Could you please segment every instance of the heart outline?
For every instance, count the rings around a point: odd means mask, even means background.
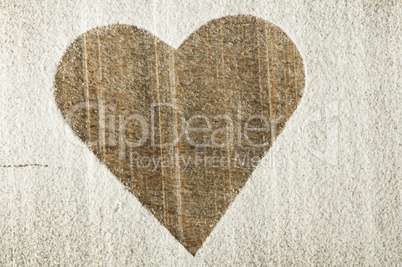
[[[176,88],[179,92],[178,95],[185,99],[189,99],[194,96],[195,92],[202,97],[198,99],[201,103],[203,98],[208,98],[208,95],[203,95],[200,88],[207,86],[214,82],[219,83],[212,86],[214,93],[223,97],[235,90],[225,93],[220,92],[218,87],[221,86],[227,88],[229,84],[222,84],[222,80],[226,77],[231,80],[230,72],[233,71],[234,62],[236,63],[236,67],[238,67],[237,61],[254,62],[254,64],[247,67],[236,73],[237,76],[241,76],[242,79],[236,79],[230,82],[230,86],[236,88],[238,96],[242,94],[242,90],[239,91],[237,83],[244,83],[250,85],[255,86],[255,78],[253,73],[249,73],[248,68],[255,69],[255,53],[265,53],[261,47],[268,49],[266,50],[267,57],[266,62],[258,56],[259,84],[260,94],[263,86],[261,80],[265,79],[281,88],[283,87],[283,83],[279,65],[284,65],[288,66],[288,72],[283,77],[293,77],[294,83],[290,85],[288,83],[285,87],[294,87],[295,95],[293,102],[282,101],[283,95],[288,96],[288,89],[278,90],[276,99],[270,94],[269,98],[270,120],[272,117],[272,112],[278,114],[282,112],[283,106],[287,107],[285,114],[286,121],[290,118],[301,98],[304,87],[304,70],[303,61],[295,46],[288,36],[280,29],[272,24],[261,19],[250,16],[241,15],[237,16],[229,16],[213,20],[207,23],[193,33],[176,49],[163,42],[158,38],[144,30],[130,25],[111,25],[97,28],[90,30],[76,39],[69,47],[66,51],[58,67],[57,73],[55,77],[55,97],[59,108],[73,130],[88,146],[89,148],[127,188],[128,190],[136,196],[145,207],[151,211],[154,215],[172,234],[193,256],[196,253],[212,230],[208,228],[209,224],[215,226],[246,182],[253,172],[254,167],[246,171],[246,174],[240,175],[235,179],[229,177],[237,174],[228,170],[229,184],[236,192],[235,196],[224,188],[217,190],[216,185],[213,176],[204,175],[209,177],[205,185],[213,181],[215,193],[219,191],[224,197],[218,200],[223,203],[217,204],[215,198],[215,208],[214,212],[208,207],[200,207],[207,210],[203,213],[198,213],[191,211],[192,207],[198,207],[199,203],[192,203],[186,209],[192,216],[196,213],[194,221],[190,216],[184,220],[188,220],[187,227],[179,224],[183,224],[183,212],[178,206],[177,202],[181,201],[183,194],[194,195],[194,191],[202,191],[207,197],[211,195],[207,192],[203,192],[202,188],[197,188],[197,185],[189,186],[189,193],[183,193],[184,189],[180,187],[180,197],[174,196],[171,204],[167,205],[171,192],[166,194],[169,197],[163,196],[163,217],[158,210],[162,205],[154,205],[153,200],[162,198],[157,192],[147,191],[144,188],[136,189],[132,186],[145,186],[141,183],[146,183],[150,181],[159,183],[161,179],[152,176],[152,180],[147,178],[139,181],[134,176],[131,170],[131,178],[135,181],[134,185],[129,179],[126,179],[127,174],[120,172],[119,168],[114,168],[122,164],[113,159],[114,151],[110,159],[105,158],[106,145],[104,144],[103,152],[91,144],[92,139],[97,140],[102,138],[106,139],[106,133],[104,137],[99,130],[99,126],[93,125],[93,122],[101,121],[102,111],[90,112],[93,108],[91,102],[95,103],[96,108],[107,106],[102,103],[103,98],[98,95],[111,94],[111,99],[119,98],[119,91],[130,91],[125,93],[125,99],[137,100],[141,97],[145,99],[144,95],[148,95],[147,90],[132,90],[124,88],[134,88],[135,84],[130,84],[130,81],[123,74],[126,70],[122,68],[118,72],[110,68],[102,68],[102,64],[108,66],[114,66],[116,61],[120,60],[124,61],[124,57],[142,58],[144,60],[138,60],[137,69],[131,68],[127,73],[135,73],[139,70],[143,70],[144,73],[136,76],[137,85],[140,84],[151,90],[156,86],[158,93],[158,103],[168,103],[170,100],[177,101],[176,94]],[[203,58],[194,59],[194,54],[199,53],[200,49],[199,43],[203,42],[207,35],[209,43],[205,41],[206,44],[211,46],[210,53],[214,55],[221,53],[222,55],[221,59],[209,55],[207,62],[217,62],[212,66],[219,65],[223,66],[221,70],[218,69],[215,77],[211,71],[204,75],[197,65],[206,65],[208,70],[208,66]],[[103,48],[107,52],[107,46],[101,46],[101,44],[110,42],[111,51],[115,51],[119,50],[113,40],[117,37],[123,36],[134,43],[139,40],[140,43],[135,43],[139,46],[145,43],[145,56],[134,49],[120,49],[124,55],[111,56],[108,60],[108,54],[103,52]],[[231,39],[227,40],[222,36],[223,29],[228,32],[232,31],[238,33],[245,29],[248,29],[248,25],[257,29],[254,33],[257,41],[258,47],[246,46],[251,44],[246,42],[254,37],[247,37],[240,39],[236,36]],[[259,154],[261,158],[268,152],[274,140],[284,128],[285,122],[280,121],[275,127],[275,129],[270,128],[270,143],[268,148]],[[86,110],[81,114],[78,114],[78,120],[68,116],[76,105],[71,105],[81,97],[87,106],[82,108]],[[195,70],[193,76],[207,79],[211,78],[213,82],[201,82],[196,85],[193,93],[183,89],[192,83],[190,70]],[[267,31],[271,31],[271,39],[282,42],[281,48],[277,48],[278,43],[269,44],[267,39],[265,44],[264,38],[259,38],[260,31],[265,33],[267,37]],[[240,55],[235,54],[233,51],[237,51],[235,42],[233,40],[240,42],[244,49],[253,48],[249,58],[243,55],[245,51],[241,51]],[[232,61],[230,52],[226,59],[223,51],[219,51],[219,45],[225,45],[234,47],[232,52],[236,61]],[[250,114],[256,112],[253,108],[247,106],[257,101],[258,97],[254,91],[250,91],[248,97],[253,97],[252,102],[246,99],[245,102],[247,107],[251,109]],[[200,103],[191,103],[187,100],[184,113],[188,114],[197,109]],[[166,183],[178,183],[168,175],[164,174],[161,167],[162,179],[165,183],[161,188],[165,195],[165,189]],[[103,76],[108,75],[113,85],[114,79],[119,75],[123,77],[119,78],[121,88],[115,89],[109,83]],[[276,69],[270,65],[274,60],[269,56],[268,47],[281,55],[276,58]],[[190,229],[185,235],[183,229],[193,228],[192,225],[200,224],[204,218],[206,222],[198,229],[202,229],[201,233]],[[163,125],[163,119],[159,118],[159,130],[163,128],[168,132],[175,130],[177,133],[180,126],[176,122],[176,129],[169,128],[169,124],[164,128],[160,125]],[[192,59],[195,63],[184,67],[180,65],[177,69],[176,62],[185,62],[186,57]],[[146,72],[147,68],[153,69],[147,63],[156,61],[155,68],[156,78],[149,75],[153,71]],[[122,101],[118,101],[119,110],[131,109]],[[260,103],[260,110],[257,111],[263,113],[264,107],[262,101],[268,98],[263,94],[265,98],[261,96]],[[98,65],[99,72],[99,80],[97,80],[95,71],[90,67]],[[299,64],[297,69],[294,66],[293,74],[290,69],[289,62]],[[155,56],[149,55],[153,40]],[[155,195],[154,199],[151,197],[142,195],[143,191]],[[264,65],[268,72],[261,74],[261,65]],[[169,190],[173,192],[177,189],[177,184],[173,184]],[[133,36],[125,35],[124,29],[131,31]],[[95,101],[91,101],[91,91],[95,92]],[[162,141],[164,134],[161,130],[158,136]],[[169,92],[173,86],[175,99],[171,98],[173,93]],[[174,175],[170,175],[176,177],[181,171],[176,169]],[[211,212],[215,216],[211,219],[206,219]],[[108,88],[107,93],[103,92],[98,88]],[[86,84],[87,96],[81,91],[85,91],[83,84]],[[172,64],[172,54],[173,56],[173,80],[171,72]],[[83,71],[76,71],[85,67],[86,74],[84,76]],[[174,115],[170,113],[168,114],[161,114],[171,118]],[[219,110],[219,102],[215,101],[216,109]],[[204,108],[203,112],[210,115],[215,113],[209,113]],[[195,182],[191,179],[187,179],[189,184]],[[187,201],[192,201],[192,197],[186,197]],[[147,116],[146,111],[142,111],[141,114]],[[196,170],[195,173],[202,174],[200,170]],[[148,172],[142,176],[153,175]],[[293,55],[289,55],[289,46]],[[96,103],[96,97],[102,100]],[[127,163],[123,164],[123,169],[127,167]],[[211,103],[208,108],[215,108]],[[232,99],[225,98],[226,103]],[[272,91],[272,85],[267,89]],[[210,171],[204,167],[204,172]],[[173,152],[179,156],[180,152]],[[235,183],[239,184],[234,186],[230,183]],[[173,217],[169,223],[169,216]],[[218,33],[222,34],[219,40]],[[141,94],[135,95],[136,92],[141,92]],[[177,150],[173,151],[180,151],[179,144]],[[231,155],[229,148],[227,154]],[[220,176],[219,172],[213,174]],[[225,69],[225,64],[230,67]],[[190,77],[188,82],[185,77]],[[163,65],[158,61],[164,61]],[[209,202],[205,206],[212,205]],[[169,209],[172,206],[177,209]],[[98,47],[96,44],[96,38],[98,42]],[[169,65],[166,69],[165,63]],[[161,116],[160,108],[159,110],[159,116]],[[179,83],[176,84],[176,77]],[[95,138],[92,137],[95,131]],[[212,153],[219,153],[217,150]],[[95,63],[97,59],[100,63]],[[177,72],[182,72],[182,74],[177,74]],[[150,98],[155,98],[155,96],[150,96]],[[229,104],[229,108],[234,108]],[[91,128],[96,130],[91,132]],[[155,154],[156,149],[151,154]],[[131,167],[132,169],[132,161],[130,161]],[[281,57],[287,57],[285,60]],[[274,77],[268,77],[269,74]],[[182,217],[178,220],[176,217]],[[236,179],[241,180],[239,183]],[[82,80],[86,77],[86,81]],[[137,101],[139,105],[142,103]],[[86,134],[87,128],[89,132]],[[156,188],[160,188],[159,184]],[[151,43],[146,42],[151,40]],[[120,47],[123,44],[119,43]],[[95,49],[98,48],[98,53]],[[82,63],[81,68],[79,63]],[[149,151],[149,148],[144,149]],[[160,151],[164,150],[161,147]],[[165,89],[159,90],[163,87]],[[179,180],[184,178],[182,176]],[[190,150],[191,148],[185,147]],[[90,44],[88,49],[88,43]],[[93,45],[92,49],[90,45]],[[227,186],[227,183],[223,185]]]

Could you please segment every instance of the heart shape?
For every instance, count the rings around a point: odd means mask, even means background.
[[[290,38],[279,28],[268,22],[252,16],[239,15],[225,17],[210,21],[194,33],[176,50],[143,29],[126,25],[114,25],[95,28],[78,37],[67,49],[58,67],[55,79],[55,98],[61,112],[73,130],[99,159],[154,215],[191,254],[195,254],[246,182],[260,160],[266,153],[296,108],[303,93],[305,76],[302,58]]]

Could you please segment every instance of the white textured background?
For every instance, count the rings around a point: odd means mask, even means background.
[[[401,194],[402,160],[401,33],[402,1],[303,1],[289,0],[267,1],[144,1],[23,1],[3,1],[0,5],[0,203],[0,266],[32,265],[168,265],[172,266],[207,265],[347,265],[396,266],[402,264],[401,229]],[[116,23],[131,24],[145,28],[176,48],[187,36],[209,20],[239,13],[258,16],[282,28],[295,43],[303,57],[306,69],[306,89],[298,108],[271,150],[271,156],[285,159],[285,166],[259,167],[195,257],[191,256],[119,182],[87,148],[75,145],[66,136],[66,132],[71,134],[55,104],[53,83],[56,67],[68,45],[79,35],[96,26]],[[49,167],[9,167],[5,165],[43,164]],[[325,110],[333,117],[326,121]]]

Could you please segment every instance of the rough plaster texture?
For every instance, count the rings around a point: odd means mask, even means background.
[[[161,265],[176,266],[235,265],[345,265],[396,266],[401,264],[401,107],[401,28],[402,7],[400,1],[282,1],[60,1],[2,1],[0,5],[0,93],[0,134],[2,142],[0,148],[0,264],[6,266],[47,264],[76,265]],[[306,88],[300,104],[267,156],[274,164],[258,168],[194,257],[144,208],[73,134],[63,119],[55,103],[53,83],[57,65],[69,44],[81,34],[94,27],[116,23],[131,24],[146,29],[174,47],[178,47],[187,36],[211,19],[242,13],[258,16],[282,28],[295,43],[303,57],[306,70]],[[22,164],[40,164],[44,166],[17,166]]]

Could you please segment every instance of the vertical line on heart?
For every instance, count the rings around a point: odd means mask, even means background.
[[[225,68],[225,53],[224,55],[225,47],[225,41],[224,22],[220,20],[219,24],[220,28],[221,46],[221,66],[220,64],[221,70],[221,83],[218,89],[222,91],[222,95],[224,96],[224,103],[222,106],[226,107],[230,106],[228,102],[230,98],[228,98],[228,95],[230,95],[231,88],[228,87],[230,86],[225,86],[225,77],[226,73]],[[233,187],[231,181],[231,179],[230,170],[222,170],[225,179],[227,184],[228,184],[230,199],[228,201],[224,196],[224,202],[231,202],[231,199],[233,199]],[[228,145],[227,148],[227,155],[230,159],[231,152],[230,149],[230,145]],[[227,131],[226,137],[229,138],[228,133]],[[225,107],[225,116],[227,111]]]
[[[99,29],[98,27],[96,31],[97,35],[98,55],[98,62],[99,76],[98,91],[97,89],[98,95],[98,106],[99,126],[100,124],[99,131],[99,142],[101,159],[102,161],[105,157],[105,144],[104,117],[103,102],[102,104],[103,99],[102,78],[102,62],[101,45]],[[120,50],[121,52],[121,48],[120,46]]]
[[[88,130],[88,142],[91,142],[91,137],[90,124],[91,126],[90,119],[90,110],[89,89],[88,69],[88,65],[87,60],[88,62],[87,51],[87,35],[86,33],[83,37],[84,43],[84,61],[83,61],[85,68],[84,66],[85,71],[86,83],[87,87],[86,88],[86,93],[87,111]]]
[[[175,154],[175,176],[177,184],[176,195],[177,195],[178,207],[177,216],[179,232],[180,232],[180,238],[184,238],[182,219],[182,195],[181,197],[182,191],[181,175],[180,158],[180,143],[178,139],[177,144],[174,148]],[[176,50],[172,49],[170,56],[169,67],[170,85],[172,92],[172,101],[174,106],[177,107],[178,104],[176,92],[176,71],[175,66],[176,62]],[[175,139],[179,138],[179,124],[177,110],[176,112],[174,130],[176,137]]]
[[[270,49],[269,35],[268,31],[266,27],[264,27],[264,35],[265,39],[264,40],[266,44],[266,54],[267,68],[266,72],[267,76],[267,82],[266,80],[267,85],[268,103],[269,106],[268,111],[268,117],[270,125],[270,134],[269,132],[270,138],[270,144],[272,144],[274,139],[272,125],[271,123],[272,119],[272,100],[271,85],[272,87],[270,80],[271,76],[270,71],[271,66],[270,61],[270,54],[271,50]],[[271,29],[272,28],[268,29],[271,30]]]
[[[158,44],[158,38],[155,37],[154,40],[155,61],[156,67],[156,87],[157,93],[158,103],[161,103],[160,89],[159,74],[159,65]],[[163,218],[165,225],[167,220],[166,209],[166,184],[164,170],[163,165],[161,165],[162,184],[163,206]],[[162,159],[163,157],[163,150],[162,146],[163,142],[162,132],[161,121],[161,115],[160,106],[158,106],[158,113],[159,141],[159,145],[160,155]]]

